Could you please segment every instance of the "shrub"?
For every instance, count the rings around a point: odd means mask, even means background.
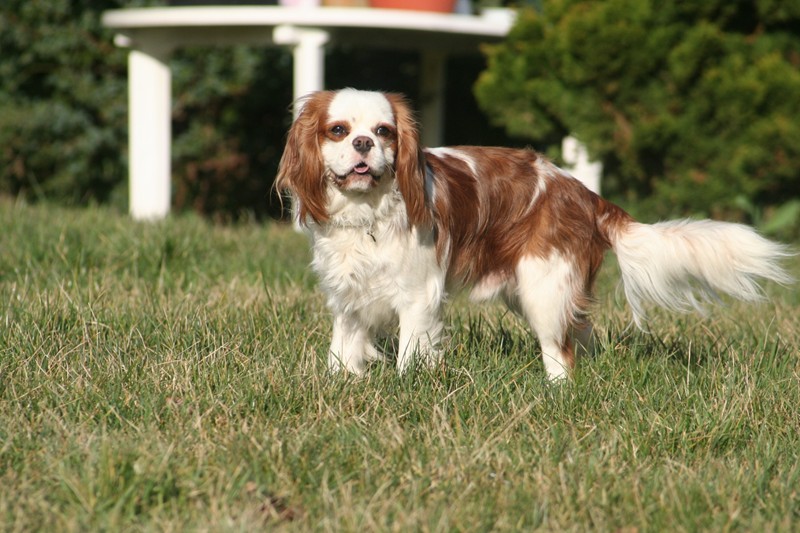
[[[114,47],[111,33],[100,28],[99,17],[102,10],[121,6],[119,0],[6,0],[0,14],[0,119],[0,191],[34,197],[55,197],[73,202],[108,199],[125,174],[124,154],[119,148],[126,140],[125,52]]]
[[[800,4],[770,0],[735,2],[716,0],[659,3],[651,0],[543,0],[541,11],[524,10],[506,42],[488,49],[489,66],[474,87],[482,107],[511,133],[554,144],[570,131],[587,144],[591,154],[604,163],[604,192],[638,204],[638,210],[651,216],[671,216],[688,213],[718,216],[744,216],[743,205],[757,205],[769,210],[800,194],[800,121],[800,35],[792,29],[800,26]]]

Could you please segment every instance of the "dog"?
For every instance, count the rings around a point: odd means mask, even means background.
[[[638,326],[645,320],[645,301],[676,311],[697,309],[720,293],[751,302],[762,298],[761,279],[787,284],[792,281],[779,262],[790,253],[785,246],[765,239],[745,225],[707,220],[677,220],[648,225],[637,222],[622,209],[587,189],[576,179],[533,150],[469,146],[425,148],[420,145],[418,127],[408,101],[400,94],[347,90],[315,92],[299,103],[302,107],[289,132],[274,185],[292,197],[296,217],[311,235],[312,264],[333,316],[332,340],[328,354],[329,370],[363,374],[369,361],[381,358],[375,344],[376,335],[399,330],[396,366],[401,374],[416,360],[431,367],[441,361],[443,350],[442,304],[452,290],[470,289],[471,300],[480,301],[498,297],[527,321],[539,340],[546,374],[554,382],[569,376],[576,364],[576,355],[591,349],[591,324],[588,318],[594,280],[608,248],[618,256],[624,291]]]

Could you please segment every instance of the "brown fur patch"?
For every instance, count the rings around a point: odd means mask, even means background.
[[[329,219],[327,208],[328,197],[324,163],[322,159],[320,144],[326,132],[327,109],[336,93],[329,91],[321,91],[312,94],[305,100],[302,111],[290,128],[285,149],[281,159],[275,185],[279,191],[293,191],[299,199],[299,221],[304,222],[310,216],[316,223],[323,223]]]
[[[395,170],[398,187],[404,199],[410,226],[430,226],[432,218],[426,202],[424,186],[425,162],[419,143],[419,134],[417,124],[412,111],[407,101],[402,95],[389,93],[385,95],[392,107],[396,123],[396,137]]]
[[[627,224],[631,219],[624,211],[602,199],[533,151],[501,148],[467,147],[452,147],[475,162],[475,172],[462,158],[427,153],[426,158],[434,174],[434,199],[433,214],[438,235],[437,245],[440,258],[449,258],[448,274],[458,282],[471,284],[491,276],[509,278],[522,258],[528,256],[545,258],[556,252],[571,262],[584,291],[575,295],[574,308],[582,312],[590,305],[593,282],[602,262],[605,250],[610,246],[609,232]]]

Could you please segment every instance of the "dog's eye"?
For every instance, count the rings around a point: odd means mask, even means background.
[[[380,137],[387,137],[391,135],[392,131],[388,127],[384,126],[380,126],[375,130],[375,134],[379,136]]]
[[[338,137],[344,136],[348,133],[347,132],[344,126],[340,125],[334,125],[334,126],[330,128],[330,133],[335,136]]]

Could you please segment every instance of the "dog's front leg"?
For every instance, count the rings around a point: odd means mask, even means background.
[[[400,328],[397,362],[398,371],[402,373],[409,367],[415,357],[422,363],[432,369],[441,359],[441,346],[443,327],[440,317],[440,309],[421,308],[417,306],[411,306],[401,311],[399,316]]]
[[[368,328],[353,317],[345,314],[335,315],[334,321],[331,346],[328,355],[329,370],[334,373],[343,370],[356,374],[363,374],[367,361],[375,359],[378,353],[372,342],[372,336]]]

